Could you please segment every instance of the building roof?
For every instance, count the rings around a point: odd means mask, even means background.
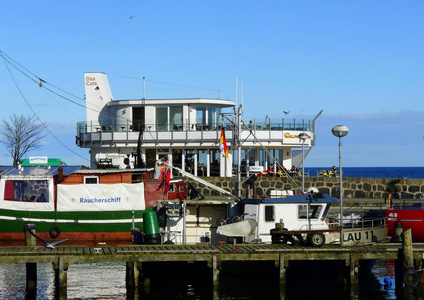
[[[0,176],[11,175],[57,175],[59,166],[53,167],[55,166],[22,166],[20,171],[17,166],[0,166]],[[77,170],[85,167],[82,166],[61,166],[63,169],[63,174],[68,175],[73,173]]]

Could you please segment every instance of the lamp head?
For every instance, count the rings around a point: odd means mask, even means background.
[[[298,135],[299,139],[303,140],[304,141],[309,138],[308,134],[307,134],[304,132],[303,132]]]
[[[345,136],[347,135],[349,131],[347,127],[343,125],[338,125],[332,128],[332,134],[335,136],[340,138]]]

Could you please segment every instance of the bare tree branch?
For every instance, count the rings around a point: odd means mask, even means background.
[[[41,139],[46,135],[42,135],[44,128],[43,123],[36,122],[37,118],[34,116],[18,116],[14,114],[8,120],[2,119],[0,135],[1,139],[0,141],[6,148],[13,160],[13,165],[16,166],[27,153],[41,148],[40,143]]]

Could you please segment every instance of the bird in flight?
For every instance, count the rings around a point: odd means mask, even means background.
[[[284,111],[282,112],[286,115],[289,115],[290,113],[290,111]]]
[[[133,19],[135,18],[135,16],[131,16],[128,18]]]

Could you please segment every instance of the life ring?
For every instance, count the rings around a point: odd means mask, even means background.
[[[418,276],[417,272],[413,269],[409,269],[404,273],[403,280],[406,286],[412,287],[417,285],[418,283]]]
[[[61,233],[61,231],[59,227],[55,226],[54,226],[50,229],[49,233],[50,237],[54,239],[58,237],[59,237],[59,236]]]

